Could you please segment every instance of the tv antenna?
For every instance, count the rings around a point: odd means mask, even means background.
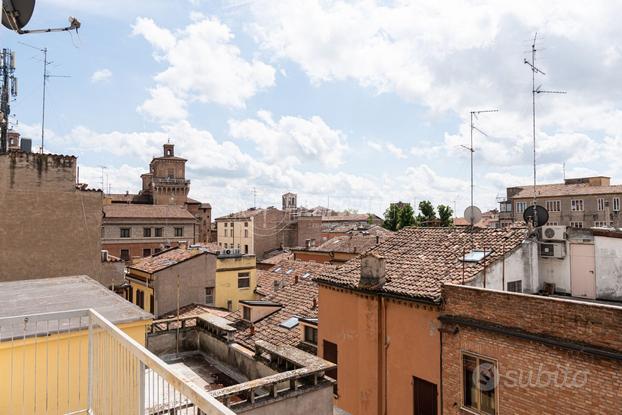
[[[47,55],[48,51],[47,47],[41,48],[28,44],[24,42],[19,42],[19,43],[34,49],[38,50],[43,53],[43,82],[42,105],[42,112],[41,135],[41,140],[40,153],[44,153],[45,126],[46,95],[46,88],[47,82],[49,78],[68,78],[71,76],[65,75],[61,75],[49,74],[47,69],[48,65],[52,64],[53,62],[47,60]]]
[[[524,64],[527,64],[531,68],[532,74],[532,122],[533,144],[533,198],[532,202],[533,210],[533,223],[535,224],[539,223],[537,218],[538,212],[536,208],[537,204],[536,199],[536,187],[537,183],[536,172],[536,94],[566,94],[566,91],[546,90],[542,90],[540,85],[536,88],[535,78],[536,74],[546,75],[546,73],[539,69],[536,65],[536,50],[537,31],[534,35],[531,51],[531,62],[524,58]]]
[[[0,94],[0,154],[7,152],[7,134],[9,126],[10,106],[9,102],[11,97],[15,97],[17,94],[17,79],[14,75],[15,69],[15,52],[8,49],[2,49],[0,52],[0,74],[2,87]]]
[[[470,204],[469,208],[475,208],[474,203],[474,153],[475,151],[473,143],[473,132],[477,131],[485,136],[489,136],[486,133],[474,125],[474,118],[477,119],[479,114],[486,113],[498,112],[498,109],[491,109],[487,110],[482,110],[470,111],[470,146],[460,145],[466,149],[470,152]],[[474,224],[479,220],[475,220],[477,215],[470,215],[470,225],[472,231]],[[480,213],[480,219],[481,217],[481,211]]]
[[[71,16],[68,18],[69,26],[58,28],[39,29],[29,30],[23,30],[31,18],[34,11],[35,4],[35,0],[2,0],[2,24],[7,28],[19,34],[34,34],[39,33],[62,32],[74,30],[77,32],[81,26],[80,21],[76,18]]]

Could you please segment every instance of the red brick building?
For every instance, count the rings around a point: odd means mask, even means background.
[[[445,285],[443,289],[443,306],[440,331],[442,350],[442,414],[450,414],[616,414],[622,412],[622,306],[489,290],[465,286]]]

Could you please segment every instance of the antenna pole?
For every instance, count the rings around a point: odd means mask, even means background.
[[[44,55],[43,64],[43,84],[42,107],[42,115],[41,138],[41,146],[40,151],[43,155],[44,149],[44,139],[45,131],[44,133],[45,123],[45,110],[46,94],[47,72],[47,67],[48,63],[47,58],[47,47],[42,49]]]
[[[472,207],[474,204],[474,188],[473,167],[473,158],[474,154],[473,141],[473,131],[474,127],[473,122],[473,117],[474,113],[472,110],[470,113],[470,149],[469,147],[470,153],[470,206]],[[471,230],[474,225],[474,217],[475,216],[471,215],[470,222]]]

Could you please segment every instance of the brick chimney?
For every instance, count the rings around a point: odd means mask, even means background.
[[[361,258],[361,269],[359,285],[361,286],[370,287],[381,286],[385,283],[386,269],[385,264],[386,262],[384,257],[377,255],[373,253],[369,253]]]
[[[178,241],[178,247],[181,249],[185,249],[183,250],[187,249],[188,246],[187,241],[183,240],[185,241]]]

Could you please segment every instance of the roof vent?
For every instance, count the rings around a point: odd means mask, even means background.
[[[360,286],[380,286],[385,283],[386,269],[386,261],[384,257],[371,253],[361,257],[361,263]]]

